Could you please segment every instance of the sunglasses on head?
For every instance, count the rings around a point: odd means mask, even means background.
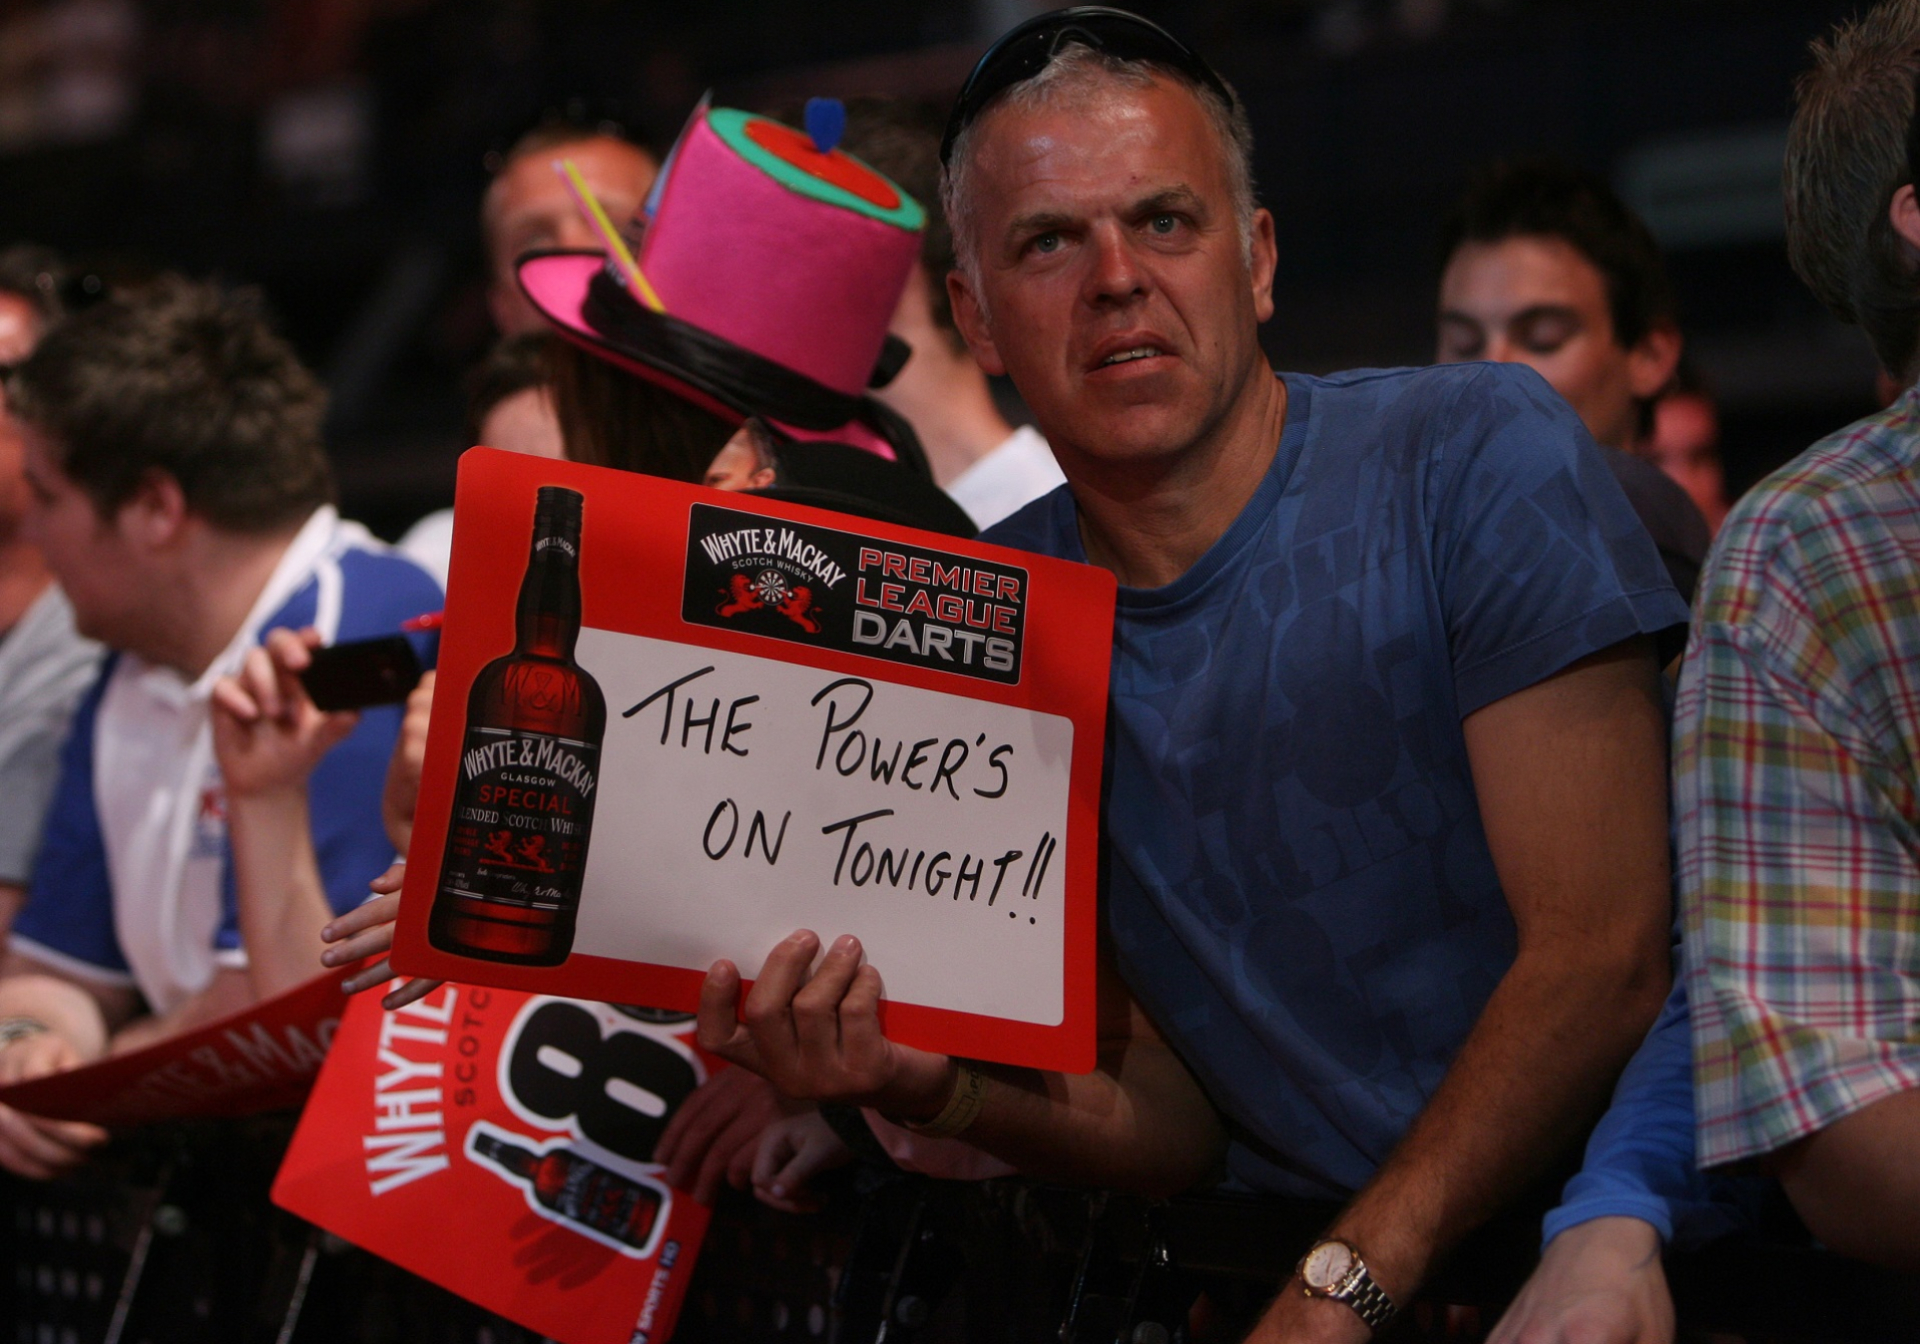
[[[941,144],[940,161],[944,168],[949,163],[956,140],[994,98],[1005,90],[1038,74],[1064,46],[1079,44],[1122,60],[1151,62],[1169,68],[1214,91],[1230,108],[1238,105],[1235,96],[1218,74],[1191,48],[1151,21],[1121,9],[1091,5],[1072,7],[1036,17],[1010,30],[980,58],[965,82],[950,115]]]

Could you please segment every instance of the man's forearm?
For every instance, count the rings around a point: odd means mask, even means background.
[[[965,1132],[964,1140],[1031,1177],[1121,1189],[1156,1197],[1176,1194],[1218,1174],[1227,1141],[1221,1118],[1193,1076],[1123,986],[1109,959],[1103,955],[1098,975],[1100,1039],[1096,1071],[1082,1076],[990,1065],[983,1068],[991,1080],[979,1114]],[[875,1107],[883,1112],[925,1121],[953,1095],[956,1071],[951,1062],[936,1056],[919,1056],[935,1066],[902,1071],[898,1096]]]
[[[787,1097],[864,1105],[891,1119],[948,1124],[962,1119],[970,1100],[980,1105],[963,1127],[965,1141],[1031,1175],[1166,1194],[1185,1188],[1216,1170],[1224,1144],[1223,1129],[1204,1093],[1131,998],[1103,956],[1098,976],[1099,1068],[1090,1075],[1066,1075],[990,1068],[985,1092],[957,1092],[960,1066],[947,1057],[888,1042],[879,1023],[882,983],[852,936],[838,938],[815,965],[821,940],[801,929],[776,946],[742,1001],[739,970],[729,961],[715,963],[701,989],[698,1035],[702,1046],[762,1075]]]
[[[139,1017],[113,1034],[110,1046],[111,1054],[124,1054],[211,1023],[247,1007],[256,1000],[246,971],[235,969],[217,970],[207,986],[165,1013]]]
[[[1438,1257],[1540,1176],[1555,1157],[1566,1151],[1600,1110],[1616,1077],[1659,1010],[1670,980],[1664,958],[1642,958],[1599,976],[1572,951],[1560,956],[1522,954],[1501,981],[1434,1097],[1375,1178],[1336,1222],[1334,1233],[1360,1247],[1379,1282],[1400,1301],[1420,1285]]]
[[[992,1082],[982,1112],[966,1134],[967,1141],[1016,1167],[1024,1175],[1076,1184],[1106,1186],[1158,1197],[1179,1193],[1218,1173],[1226,1141],[1219,1117],[1170,1048],[1157,1042],[1135,1042],[1088,1075],[1042,1074],[1031,1070],[991,1069]]]
[[[309,979],[319,972],[320,931],[332,917],[312,846],[309,810],[304,786],[232,800],[229,826],[242,942],[248,953],[248,977],[257,998],[268,998]]]
[[[1832,1248],[1869,1262],[1908,1272],[1920,1272],[1920,1144],[1920,1089],[1892,1095],[1847,1116],[1782,1152],[1772,1163],[1798,1213],[1815,1235]]]

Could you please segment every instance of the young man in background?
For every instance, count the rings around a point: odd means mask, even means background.
[[[1534,159],[1495,164],[1479,172],[1441,231],[1445,264],[1439,295],[1437,360],[1487,360],[1523,363],[1539,372],[1578,414],[1656,545],[1681,596],[1691,598],[1711,538],[1706,523],[1684,490],[1632,450],[1651,430],[1654,401],[1672,383],[1682,350],[1674,297],[1657,245],[1646,227],[1600,179],[1556,160]]]
[[[11,411],[23,427],[31,501],[26,529],[73,605],[77,628],[114,652],[76,713],[61,753],[59,786],[28,894],[0,969],[0,1079],[11,1081],[73,1066],[216,1019],[264,996],[245,949],[226,836],[226,799],[210,733],[209,696],[271,629],[315,627],[327,642],[386,634],[442,603],[437,584],[337,514],[320,434],[324,393],[245,298],[169,278],[71,317],[50,334],[10,382]],[[371,710],[315,771],[312,843],[332,909],[356,906],[392,856],[380,818],[381,789],[400,718],[398,708]],[[0,1107],[0,1164],[20,1174],[46,1176],[77,1160],[100,1132],[33,1120]],[[299,949],[310,965],[319,943],[319,918]]]

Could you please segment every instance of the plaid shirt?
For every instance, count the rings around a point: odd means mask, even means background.
[[[1698,1159],[1705,1167],[1765,1154],[1920,1082],[1920,392],[1911,391],[1887,410],[1822,441],[1753,491],[1730,516],[1703,576],[1679,691],[1674,771],[1689,996],[1692,1000]]]

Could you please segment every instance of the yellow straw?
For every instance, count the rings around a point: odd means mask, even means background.
[[[652,311],[664,313],[667,308],[641,271],[627,246],[571,160],[559,160],[553,166],[561,173],[584,216],[600,235],[608,249],[628,278],[633,291]]]

